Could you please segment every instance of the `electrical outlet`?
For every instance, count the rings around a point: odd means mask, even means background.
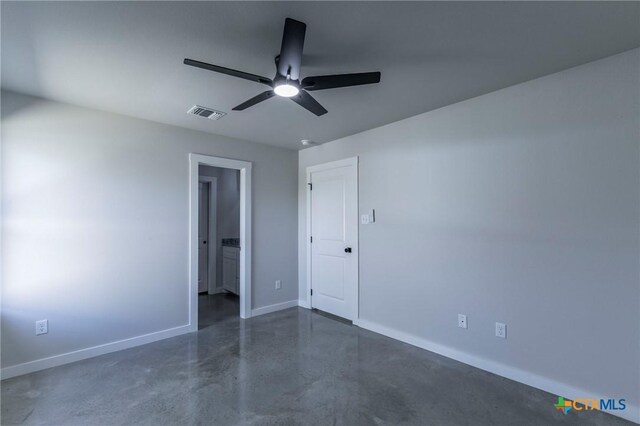
[[[44,319],[46,320],[40,320],[35,322],[36,330],[36,335],[47,334],[48,332],[48,320]]]
[[[502,323],[496,322],[495,327],[495,336],[501,338],[506,339],[506,331],[507,327],[506,324]]]
[[[458,314],[458,327],[460,328],[467,329],[467,316],[462,314]]]
[[[275,283],[275,289],[277,290],[281,289],[281,280],[276,280]]]

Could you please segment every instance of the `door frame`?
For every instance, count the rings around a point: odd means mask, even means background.
[[[194,153],[189,153],[189,160],[189,295],[188,299],[189,309],[189,323],[190,331],[198,331],[198,288],[197,283],[198,261],[198,200],[199,166],[204,165],[239,170],[240,174],[240,305],[240,317],[244,319],[251,317],[252,297],[252,280],[251,261],[252,245],[251,216],[252,206],[251,202],[252,162],[244,161]]]
[[[199,176],[199,182],[209,183],[209,207],[208,230],[208,234],[207,239],[209,240],[208,249],[208,271],[207,294],[215,294],[217,285],[217,216],[217,177],[209,176]]]
[[[359,280],[360,276],[359,265],[359,222],[358,218],[359,214],[359,158],[357,156],[315,165],[306,168],[306,182],[307,186],[306,191],[306,293],[308,297],[308,309],[312,308],[311,280],[312,274],[311,232],[311,190],[309,185],[311,184],[311,174],[315,172],[322,171],[348,166],[353,166],[355,170],[356,180],[356,216],[354,219],[356,222],[356,238],[353,244],[356,254],[355,258],[356,262],[357,277],[356,282],[357,289],[356,294],[354,324],[359,317],[359,295],[360,291]]]

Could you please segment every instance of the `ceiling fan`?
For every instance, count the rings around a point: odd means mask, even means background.
[[[273,80],[268,78],[190,59],[184,59],[184,64],[228,75],[264,84],[272,88],[256,96],[233,108],[233,110],[240,111],[271,98],[275,95],[289,98],[315,115],[320,116],[328,112],[307,92],[312,91],[376,83],[380,82],[381,72],[374,72],[330,75],[306,77],[300,81],[300,72],[306,27],[305,23],[286,17],[280,54],[275,57],[276,69],[276,74]]]

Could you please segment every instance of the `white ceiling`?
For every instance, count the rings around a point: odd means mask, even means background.
[[[9,90],[227,136],[298,149],[300,140],[329,141],[590,61],[640,46],[640,2],[473,2],[310,2],[1,2],[2,88]],[[230,109],[265,89],[263,85],[182,65],[183,58],[187,57],[272,78],[275,72],[273,59],[279,50],[285,16],[306,22],[307,30],[302,76],[371,71],[382,71],[381,84],[312,93],[330,113],[318,118],[287,99],[275,98],[240,113]],[[194,103],[228,112],[227,116],[217,122],[185,114]]]

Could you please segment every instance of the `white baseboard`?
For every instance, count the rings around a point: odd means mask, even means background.
[[[588,397],[597,399],[609,397],[595,395],[591,392],[516,368],[480,357],[403,332],[369,321],[361,319],[356,319],[354,325],[441,355],[510,379],[569,399],[576,399]],[[0,369],[0,379],[6,379],[78,361],[109,353],[150,343],[194,331],[190,325],[185,325],[165,330],[66,353],[7,367]],[[288,301],[251,310],[253,317],[297,306],[307,307],[305,302],[298,300]],[[640,424],[640,407],[627,404],[627,409],[623,411],[608,411],[608,413]]]
[[[298,306],[308,309],[312,308],[311,307],[310,304],[308,300],[300,300],[302,299],[298,300]]]
[[[608,399],[610,396],[599,396],[593,392],[579,388],[500,363],[480,357],[446,346],[366,320],[360,319],[353,322],[357,326],[400,341],[444,356],[515,381],[540,389],[547,392],[573,400],[581,398]],[[640,406],[631,406],[628,402],[626,410],[620,411],[605,411],[608,413],[640,424]]]
[[[117,351],[126,349],[150,343],[194,331],[190,325],[185,325],[177,327],[134,337],[79,350],[53,356],[3,368],[0,371],[0,379],[6,379],[42,370],[78,361]]]
[[[293,307],[298,306],[298,300],[292,300],[285,302],[279,303],[258,308],[252,310],[252,317],[266,314]]]

